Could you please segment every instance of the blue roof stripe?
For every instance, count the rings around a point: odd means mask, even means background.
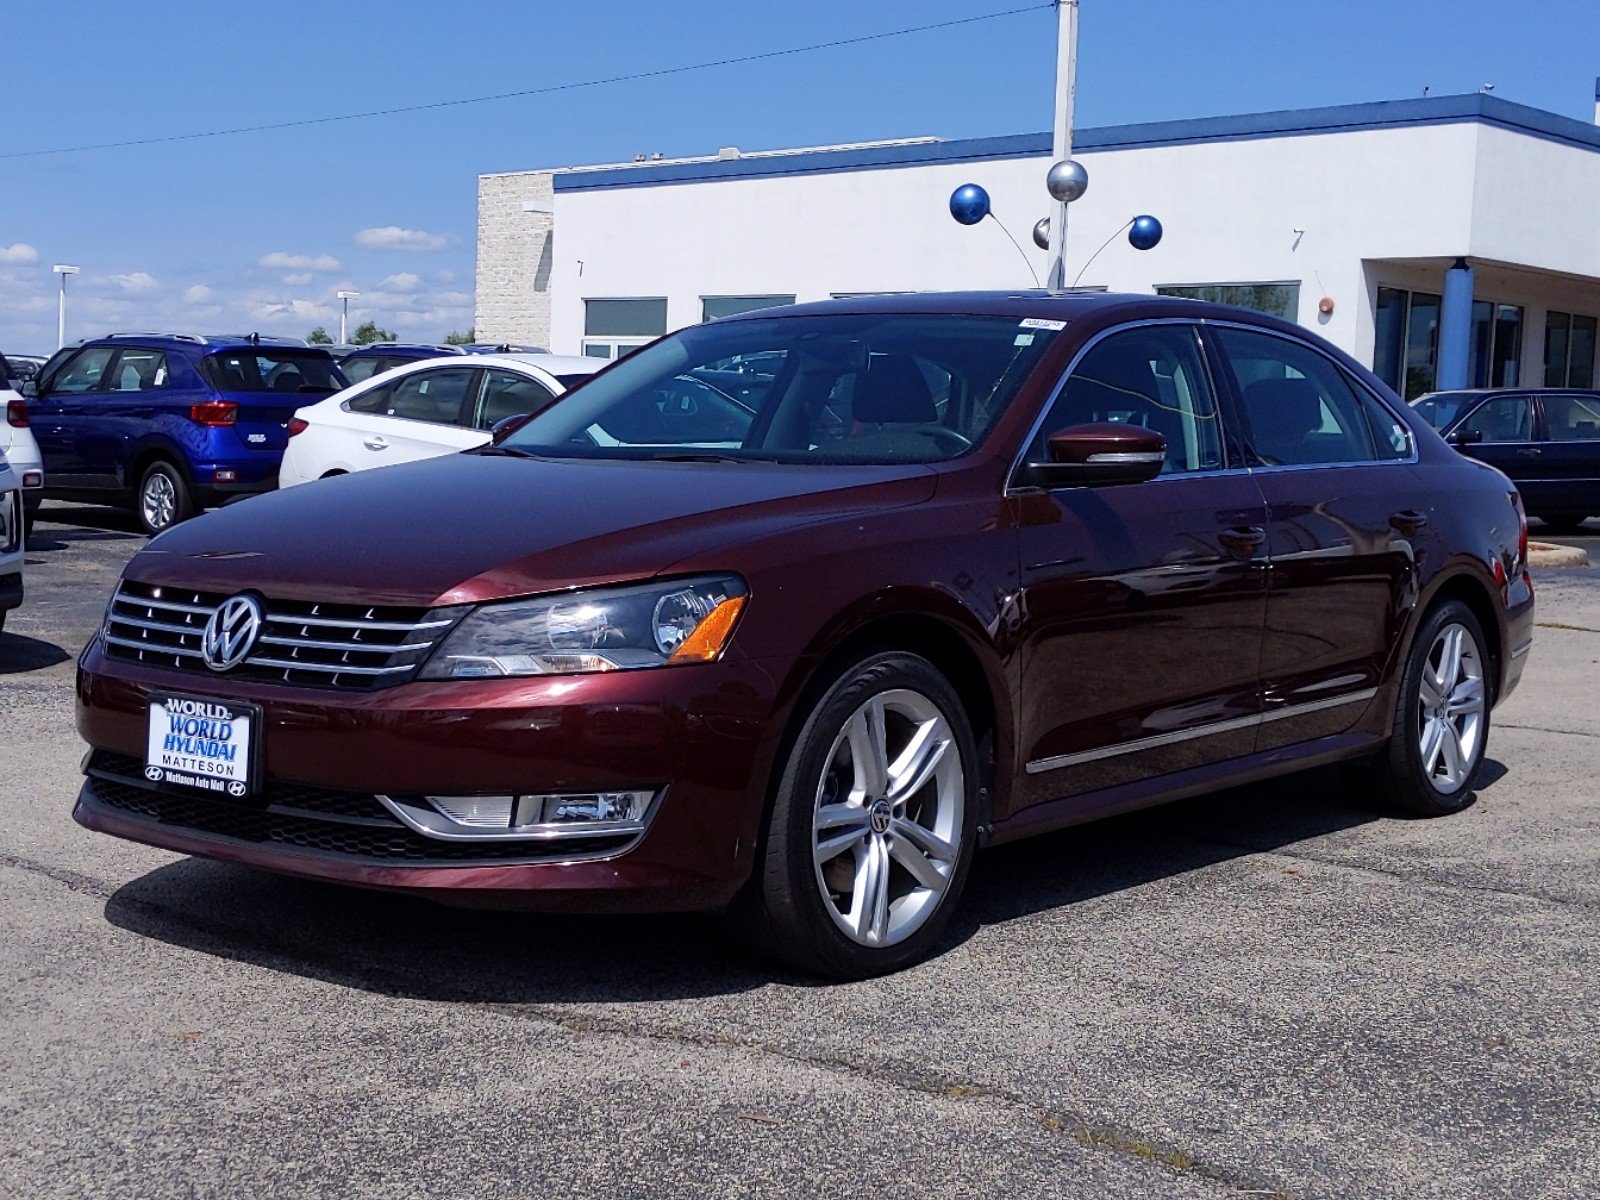
[[[1486,94],[1468,94],[1244,115],[1081,129],[1075,135],[1074,146],[1077,153],[1334,133],[1412,126],[1446,125],[1474,121],[1582,149],[1600,152],[1600,127]],[[784,155],[670,164],[643,164],[554,173],[554,190],[562,192],[747,178],[766,178],[947,163],[1048,156],[1052,136],[1040,133],[838,150],[825,149]]]

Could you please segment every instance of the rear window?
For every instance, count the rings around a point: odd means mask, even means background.
[[[212,387],[221,392],[272,392],[289,394],[328,393],[345,387],[345,379],[327,354],[259,349],[243,349],[216,353],[202,360],[201,370]]]

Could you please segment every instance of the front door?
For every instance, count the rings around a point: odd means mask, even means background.
[[[1550,499],[1544,484],[1544,444],[1537,440],[1535,402],[1527,393],[1491,397],[1480,403],[1450,431],[1450,440],[1461,454],[1497,468],[1514,481],[1523,495],[1529,512],[1537,514],[1534,500],[1542,503]]]
[[[1264,706],[1258,751],[1343,732],[1355,724],[1374,695],[1398,640],[1416,580],[1413,539],[1425,523],[1429,502],[1418,475],[1406,464],[1414,455],[1405,423],[1330,357],[1301,340],[1264,331],[1217,325],[1209,343],[1219,351],[1219,372],[1230,385],[1253,459],[1251,473],[1267,505],[1271,568],[1261,665]]]
[[[1091,346],[1065,383],[1027,453],[1042,462],[1048,435],[1067,426],[1104,421],[1144,425],[1165,434],[1169,452],[1162,475],[1146,484],[1020,492],[1014,498],[1020,548],[1022,644],[1020,738],[1023,760],[1018,807],[1077,795],[1250,753],[1260,710],[1259,657],[1266,602],[1265,506],[1247,472],[1229,469],[1215,395],[1194,325],[1164,322],[1113,331]]]
[[[114,486],[116,480],[94,480],[84,449],[93,449],[97,413],[104,398],[103,389],[108,367],[116,353],[116,347],[90,346],[81,350],[40,383],[44,386],[33,408],[37,416],[35,434],[39,444],[48,483],[53,487]]]

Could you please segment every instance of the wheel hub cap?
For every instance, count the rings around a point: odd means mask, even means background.
[[[813,818],[813,853],[816,881],[828,912],[841,932],[857,943],[875,948],[891,945],[912,936],[935,913],[959,862],[965,799],[964,767],[951,725],[931,699],[913,690],[895,689],[869,698],[846,722],[836,736],[817,789]]]
[[[1482,752],[1486,703],[1486,688],[1481,655],[1476,641],[1466,627],[1454,622],[1438,632],[1424,664],[1420,684],[1417,729],[1418,745],[1424,774],[1435,791],[1448,795],[1460,790],[1471,775]]]

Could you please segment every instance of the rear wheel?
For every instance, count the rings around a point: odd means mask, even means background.
[[[940,936],[964,886],[976,841],[977,758],[974,739],[961,702],[946,679],[928,661],[906,653],[881,653],[856,662],[818,699],[792,748],[775,796],[761,859],[747,899],[746,925],[762,950],[812,973],[843,979],[859,979],[900,969],[925,957]]]
[[[142,528],[153,537],[194,514],[193,502],[181,472],[173,464],[159,459],[146,468],[141,478],[136,498],[135,510]]]
[[[1416,816],[1441,816],[1459,811],[1468,805],[1484,758],[1490,726],[1490,659],[1481,625],[1470,609],[1460,601],[1450,600],[1428,613],[1413,643],[1401,683],[1392,737],[1387,748],[1372,764],[1371,777],[1380,795],[1395,809]]]

